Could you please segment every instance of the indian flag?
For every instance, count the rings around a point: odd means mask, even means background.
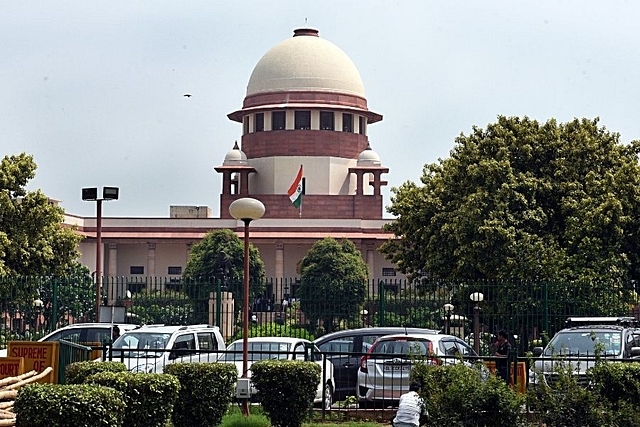
[[[298,173],[294,181],[290,187],[287,193],[290,199],[294,206],[294,207],[298,208],[301,206],[303,189],[302,187],[303,169],[302,165],[301,165]]]

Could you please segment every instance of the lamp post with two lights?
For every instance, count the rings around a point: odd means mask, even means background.
[[[243,293],[243,358],[242,379],[248,379],[248,345],[249,323],[249,279],[250,249],[249,225],[251,221],[261,218],[265,212],[265,207],[263,203],[256,199],[250,198],[242,198],[236,200],[230,204],[229,209],[231,216],[237,220],[243,221],[244,225],[244,262]],[[242,412],[244,416],[249,416],[249,403],[248,399],[243,399],[242,404]]]
[[[101,238],[102,228],[102,201],[117,200],[119,196],[119,187],[103,187],[102,192],[102,198],[98,198],[98,188],[94,187],[90,188],[82,188],[82,200],[87,201],[96,201],[97,205],[96,224],[96,268],[95,272],[96,288],[96,322],[100,322],[101,293],[102,283],[102,242]]]

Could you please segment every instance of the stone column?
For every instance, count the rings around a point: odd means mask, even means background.
[[[158,282],[156,280],[156,243],[148,243],[147,266],[147,271],[146,275],[148,279],[147,285],[147,289],[152,290],[159,290],[164,291],[164,283],[160,284],[161,289],[156,289],[155,287]]]
[[[220,324],[217,324],[216,320],[218,316],[217,311],[216,293],[211,291],[209,301],[209,324],[212,325],[218,326],[223,337],[226,340],[230,338],[234,335],[234,324],[233,320],[234,314],[234,301],[231,292],[221,292],[220,313]]]
[[[108,243],[108,264],[109,262],[108,271],[108,276],[114,277],[118,275],[117,272],[117,243]]]
[[[366,256],[365,260],[369,271],[369,287],[368,291],[369,295],[373,295],[375,292],[375,274],[374,251],[374,244],[366,244]]]
[[[126,283],[119,283],[117,271],[117,243],[108,243],[108,271],[106,280],[107,280],[107,305],[113,305],[119,297],[123,298],[126,293]]]

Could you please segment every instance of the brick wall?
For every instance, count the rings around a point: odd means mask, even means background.
[[[359,196],[351,195],[304,195],[302,205],[302,218],[311,219],[382,219],[383,209],[382,196],[366,195]],[[266,210],[263,218],[299,218],[299,210],[292,205],[287,195],[255,195],[248,195],[259,200],[265,205]],[[231,218],[228,209],[229,204],[239,198],[239,195],[221,195],[220,202],[220,218]]]
[[[361,152],[366,149],[368,142],[367,136],[358,134],[333,131],[309,130],[275,130],[277,131],[261,132],[247,134],[242,137],[242,150],[249,159],[256,158],[282,156],[330,156],[351,159],[356,159]]]

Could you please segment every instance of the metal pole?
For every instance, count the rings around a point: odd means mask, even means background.
[[[249,225],[252,219],[243,219],[244,223],[244,280],[243,303],[243,363],[242,378],[248,378],[248,350],[249,318],[249,263]],[[248,399],[243,399],[242,406],[242,412],[244,416],[249,416],[249,403]]]
[[[445,320],[446,320],[445,325],[445,333],[449,335],[450,333],[450,320],[451,314],[448,312],[447,312]]]
[[[101,294],[102,276],[101,262],[102,254],[101,227],[102,229],[102,199],[97,199],[96,232],[96,305],[96,322],[100,321]]]
[[[480,308],[478,304],[476,303],[474,307],[474,348],[475,352],[479,355],[480,354],[479,337],[480,332],[479,331],[479,312]]]
[[[221,315],[222,304],[221,297],[222,290],[221,292],[221,280],[217,280],[216,297],[216,325],[220,328],[222,329],[221,320],[222,316]]]

